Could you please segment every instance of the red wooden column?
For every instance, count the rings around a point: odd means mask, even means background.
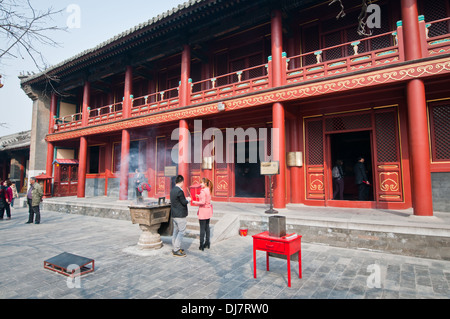
[[[407,82],[407,103],[410,158],[412,183],[411,188],[413,203],[414,214],[422,216],[433,216],[433,211],[430,158],[426,99],[424,82],[420,79],[415,79]],[[418,18],[417,0],[401,0],[403,25],[403,35],[406,60],[413,60],[422,58],[422,51]]]
[[[55,119],[57,104],[57,97],[55,93],[52,93],[51,98],[50,107],[49,122],[49,126],[48,133],[50,134],[54,132]],[[54,149],[54,144],[51,142],[47,142],[47,154],[46,171],[46,175],[48,176],[52,176],[53,172],[53,166],[52,161],[53,163]]]
[[[183,176],[185,181],[184,183],[183,190],[187,194],[186,190],[189,186],[189,150],[190,146],[189,131],[188,124],[186,120],[179,120],[179,133],[178,168],[178,174]]]
[[[188,122],[183,119],[179,121],[179,137],[178,170],[178,174],[183,176],[185,181],[183,189],[186,195],[187,193],[186,191],[189,186],[189,152],[190,144]],[[190,104],[190,82],[189,80],[190,76],[190,72],[191,54],[189,45],[184,45],[183,47],[181,63],[181,81],[179,90],[180,106],[186,106]]]
[[[49,126],[48,133],[50,134],[54,132],[55,119],[57,106],[57,101],[58,99],[56,93],[52,93],[51,96],[50,107],[49,122]]]
[[[283,61],[282,56],[283,48],[282,19],[281,11],[277,10],[272,13],[271,30],[271,40],[272,62],[272,83],[273,87],[277,87],[282,85],[283,79],[282,73],[285,68],[283,70]]]
[[[125,74],[124,91],[123,112],[123,118],[129,118],[131,115],[131,109],[132,105],[131,100],[133,80],[133,70],[131,66],[127,66],[126,69]]]
[[[420,38],[420,31],[418,17],[417,0],[401,0],[402,12],[402,17],[403,35],[405,50],[405,60],[411,60],[418,59],[422,58],[422,54]]]
[[[108,192],[108,179],[113,175],[111,171],[112,167],[112,159],[113,145],[110,139],[107,139],[105,150],[105,190],[104,195],[107,196]]]
[[[51,142],[47,142],[47,152],[46,171],[46,175],[51,177],[53,174],[53,166],[54,148],[54,144]]]
[[[275,208],[286,208],[286,199],[285,201],[286,193],[286,157],[285,134],[285,113],[284,106],[280,103],[274,103],[272,113],[273,111],[273,127],[274,131],[273,140],[273,161],[279,161],[279,174],[275,175],[273,195]]]
[[[80,139],[79,156],[78,176],[77,193],[77,197],[82,198],[86,197],[85,196],[85,190],[87,159],[87,141],[86,137],[81,137]]]
[[[120,176],[119,196],[119,200],[128,200],[128,194],[129,162],[130,138],[130,132],[125,128],[122,132],[121,153]]]
[[[189,45],[184,45],[182,53],[181,70],[181,78],[180,82],[179,94],[180,106],[186,106],[190,104],[190,70],[191,54]]]
[[[274,102],[272,111],[273,121],[273,128],[275,133],[273,137],[273,161],[279,161],[280,167],[280,174],[275,176],[273,195],[275,208],[286,208],[286,170],[285,165],[286,161],[285,128],[285,112],[283,104]],[[283,81],[282,72],[283,72],[282,59],[282,44],[283,40],[282,35],[282,22],[281,11],[277,10],[273,12],[271,24],[271,36],[272,58],[272,83],[274,87],[281,86]]]
[[[156,139],[154,135],[150,134],[149,133],[149,137],[147,140],[147,145],[146,149],[147,153],[147,169],[148,183],[151,187],[151,191],[148,193],[148,197],[155,197],[156,189]]]
[[[82,126],[87,126],[88,122],[89,114],[88,108],[90,104],[90,93],[91,89],[90,86],[90,82],[88,82],[86,81],[84,85],[83,94],[82,113]]]
[[[86,178],[87,156],[87,141],[86,137],[80,137],[79,158],[78,176],[77,193],[77,197],[85,197],[85,184]],[[82,126],[87,126],[89,114],[88,108],[90,104],[90,82],[86,81],[84,85],[83,93],[82,112]]]

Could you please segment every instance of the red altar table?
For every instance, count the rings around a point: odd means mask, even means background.
[[[287,256],[288,287],[291,287],[290,262],[290,256],[298,252],[299,278],[302,278],[301,255],[301,236],[296,234],[292,234],[281,237],[273,237],[269,236],[269,232],[266,231],[259,234],[253,236],[253,258],[254,274],[254,278],[257,278],[256,255],[256,250],[266,251],[266,267],[269,272],[269,253],[274,253],[283,255]]]

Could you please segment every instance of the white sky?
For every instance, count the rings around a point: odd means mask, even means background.
[[[60,47],[47,47],[43,46],[41,50],[44,54],[48,65],[54,65],[59,63],[99,44],[131,28],[183,3],[188,0],[129,0],[125,1],[111,0],[54,0],[46,1],[30,0],[33,6],[42,10],[51,7],[57,10],[63,10],[60,16],[53,23],[61,27],[67,27],[67,22],[74,12],[65,12],[69,5],[74,4],[80,8],[80,28],[72,28],[49,35],[62,46]],[[0,136],[3,136],[31,129],[32,100],[25,95],[20,86],[18,75],[22,72],[38,72],[31,59],[25,57],[16,59],[3,59],[0,63],[1,82],[5,85],[0,90],[0,123],[6,123],[7,127],[0,127]]]

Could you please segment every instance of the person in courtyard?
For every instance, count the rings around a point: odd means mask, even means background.
[[[182,242],[186,228],[187,222],[186,218],[188,214],[188,208],[187,206],[190,201],[190,197],[186,198],[183,191],[184,179],[183,175],[178,175],[175,181],[176,185],[173,188],[170,193],[171,210],[171,214],[173,225],[173,231],[172,242],[173,248],[172,252],[174,256],[185,257],[186,255],[185,251],[181,247]]]
[[[201,185],[201,190],[198,196],[198,201],[192,201],[193,204],[199,205],[199,209],[197,215],[199,220],[200,228],[200,244],[199,249],[203,251],[205,247],[210,249],[210,229],[209,225],[210,219],[213,215],[213,211],[211,201],[211,193],[213,189],[213,185],[211,181],[206,178],[202,178],[200,185]]]
[[[12,191],[12,195],[11,206],[12,207],[14,206],[14,202],[15,198],[19,198],[19,195],[17,190],[16,185],[15,183],[11,183],[11,187],[10,185]]]
[[[29,218],[26,224],[33,223],[33,220],[35,220],[35,224],[40,224],[41,219],[40,212],[40,208],[39,206],[43,196],[43,190],[40,184],[36,182],[36,178],[31,176],[30,181],[30,187],[27,193],[27,201],[29,208]]]
[[[7,219],[11,219],[10,202],[11,204],[12,198],[12,191],[10,187],[12,183],[8,180],[6,180],[2,183],[0,191],[0,220],[3,220],[5,211],[6,209]]]

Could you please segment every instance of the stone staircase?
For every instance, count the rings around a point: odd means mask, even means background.
[[[231,214],[220,212],[214,212],[213,216],[210,221],[210,239],[211,243],[217,242],[228,238],[237,235],[239,231],[239,216],[235,214]],[[199,225],[199,221],[197,217],[197,211],[193,209],[190,209],[187,219],[187,226],[186,228],[185,237],[199,239],[200,231]]]

